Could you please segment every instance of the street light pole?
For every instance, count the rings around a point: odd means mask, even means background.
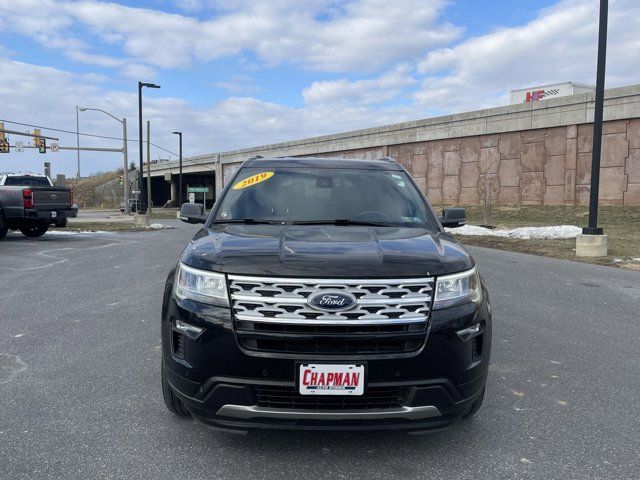
[[[597,69],[594,117],[590,194],[589,211],[589,222],[588,227],[584,227],[581,234],[576,237],[576,256],[600,257],[606,256],[608,251],[608,244],[607,235],[603,235],[603,229],[597,226],[598,205],[602,139],[604,94],[606,61],[608,8],[608,0],[600,0]]]
[[[182,168],[183,164],[182,163],[183,159],[182,150],[182,132],[176,131],[171,132],[179,136],[179,191],[177,205],[179,210],[180,209],[183,196],[182,189],[183,182],[182,181]]]
[[[124,204],[124,213],[129,216],[130,210],[130,204],[129,199],[130,185],[128,173],[128,153],[127,130],[126,116],[121,119],[102,109],[76,106],[76,109],[83,112],[86,111],[99,111],[109,116],[122,124],[123,130],[123,145],[122,149],[124,161],[123,177],[124,185],[124,192],[123,196]]]
[[[604,229],[597,227],[598,204],[599,196],[599,186],[602,138],[604,93],[606,61],[607,32],[608,10],[608,0],[600,0],[599,26],[597,72],[594,117],[594,125],[592,155],[591,179],[589,213],[589,223],[588,227],[583,228],[583,234],[592,235],[602,235]]]
[[[138,186],[140,202],[138,213],[146,213],[146,205],[143,205],[143,200],[145,197],[145,192],[143,178],[143,151],[142,108],[142,87],[155,88],[160,88],[160,86],[152,83],[146,83],[138,81],[138,116],[139,138],[139,167]]]
[[[76,129],[77,151],[77,179],[81,178],[80,177],[80,142],[79,137],[80,139],[79,132],[79,108],[77,104],[76,106]]]
[[[143,150],[142,127],[142,82],[138,82],[138,116],[139,138],[139,159],[138,182],[138,199],[136,213],[139,214],[143,211],[142,205],[143,193]]]

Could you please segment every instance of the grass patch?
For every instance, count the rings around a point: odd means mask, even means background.
[[[151,220],[156,219],[176,219],[177,217],[177,209],[163,209],[161,210],[153,209],[151,214],[150,217]]]
[[[608,236],[608,256],[600,258],[575,257],[575,239],[526,240],[509,238],[479,237],[456,235],[464,244],[516,251],[519,252],[580,261],[605,265],[613,265],[631,268],[640,268],[640,264],[631,260],[640,257],[640,207],[599,206],[598,224]],[[588,208],[580,206],[537,206],[506,206],[494,207],[494,223],[498,229],[503,229],[530,226],[573,225],[582,227],[588,224]],[[466,207],[467,222],[472,225],[482,225],[482,208],[478,206]],[[623,262],[614,263],[614,259],[622,259]]]

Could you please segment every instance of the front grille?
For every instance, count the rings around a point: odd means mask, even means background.
[[[363,354],[412,352],[421,348],[425,341],[432,298],[433,278],[421,278],[385,280],[377,279],[366,280],[358,279],[296,279],[229,276],[236,331],[241,345],[248,350],[297,354]],[[323,290],[344,291],[354,296],[358,302],[353,309],[340,312],[327,312],[314,309],[306,303],[309,296]]]
[[[259,386],[254,389],[258,406],[262,407],[315,410],[345,410],[368,409],[380,409],[395,408],[403,406],[406,398],[407,389],[398,387],[369,387],[363,396],[335,396],[331,395],[321,396],[310,396],[302,395],[293,387]]]

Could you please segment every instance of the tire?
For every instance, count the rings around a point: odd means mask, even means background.
[[[34,238],[39,237],[43,235],[48,231],[49,225],[43,224],[36,224],[38,225],[27,226],[21,227],[20,230],[22,234],[28,237]]]
[[[166,376],[164,366],[164,361],[162,361],[161,374],[162,392],[164,401],[167,408],[170,412],[179,417],[183,417],[184,418],[192,416],[182,403],[179,398],[175,395],[168,382]]]
[[[482,391],[480,394],[477,398],[469,408],[467,412],[461,417],[464,419],[468,419],[472,417],[478,412],[482,405],[484,396],[485,394],[485,389],[484,387]]]
[[[0,213],[0,240],[4,238],[6,235],[8,231],[8,227],[4,220],[2,213]]]

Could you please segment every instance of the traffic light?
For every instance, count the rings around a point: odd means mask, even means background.
[[[34,146],[38,148],[39,153],[43,153],[42,154],[46,153],[46,141],[45,139],[40,137],[40,130],[35,128],[33,133],[34,139]]]
[[[4,130],[4,123],[0,121],[0,153],[9,153],[10,151],[10,147],[9,142],[6,138],[6,136]]]
[[[118,175],[118,181],[121,186],[123,183],[123,175]]]

